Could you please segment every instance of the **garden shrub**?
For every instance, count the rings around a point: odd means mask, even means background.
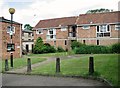
[[[52,53],[56,52],[56,49],[54,47],[47,43],[44,44],[42,40],[43,39],[39,37],[37,40],[33,49],[33,53],[36,54],[48,53]]]
[[[112,52],[115,53],[120,53],[120,43],[115,43],[117,44],[113,44],[112,47]]]
[[[82,46],[86,45],[79,42],[75,41],[74,40],[71,44],[71,48],[73,49],[77,48],[81,46]]]
[[[57,52],[65,52],[65,51],[62,47],[58,46],[60,47],[57,47]]]

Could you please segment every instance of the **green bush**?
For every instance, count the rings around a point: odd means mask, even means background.
[[[115,43],[117,44],[113,44],[112,47],[112,52],[115,53],[120,53],[120,43]]]
[[[44,44],[42,40],[43,39],[39,37],[37,40],[33,49],[33,53],[36,54],[48,53],[52,53],[56,52],[56,49],[54,47],[47,43]]]
[[[92,54],[90,53],[95,54],[101,54],[110,53],[110,48],[106,46],[102,46],[92,45],[84,45],[86,46],[82,46],[78,48],[77,48],[74,50],[76,54]]]
[[[71,44],[71,48],[74,49],[80,47],[85,45],[81,43],[76,41],[73,41]]]
[[[56,51],[56,49],[52,46],[50,46],[44,45],[41,50],[43,54],[44,53],[55,53]]]
[[[65,51],[62,47],[58,46],[60,47],[57,47],[57,52],[65,52]]]

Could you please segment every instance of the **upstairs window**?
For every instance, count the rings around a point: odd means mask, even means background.
[[[43,29],[37,29],[36,32],[36,34],[43,34]]]
[[[61,27],[61,31],[67,31],[67,27]]]
[[[120,30],[120,24],[116,24],[118,25],[115,25],[115,30]]]
[[[7,26],[7,33],[11,33],[11,26]],[[12,26],[12,33],[16,34],[15,33],[15,28],[16,27]]]
[[[86,25],[82,26],[82,29],[90,29],[90,26],[89,25]]]
[[[56,29],[50,29],[48,30],[47,39],[56,39]]]
[[[97,37],[110,37],[110,25],[100,25],[96,27],[97,33]]]

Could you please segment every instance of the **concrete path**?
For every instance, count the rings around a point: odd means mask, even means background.
[[[94,86],[94,87],[91,88],[96,88],[95,86],[103,86],[107,86],[107,85],[101,82],[94,80],[88,79],[78,78],[58,77],[51,77],[43,76],[39,76],[33,75],[35,76],[31,75],[33,76],[26,75],[22,75],[10,74],[3,74],[2,79],[3,79],[2,81],[2,85],[5,86]]]

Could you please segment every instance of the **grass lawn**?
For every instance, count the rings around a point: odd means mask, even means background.
[[[21,67],[27,66],[27,58],[18,58],[14,59],[14,69],[19,68],[23,68]],[[31,63],[33,64],[44,61],[45,60],[47,59],[43,58],[37,58],[39,57],[36,58],[30,57],[31,59]],[[4,73],[5,63],[5,62],[6,61],[2,60],[2,70]],[[9,68],[10,66],[10,58],[8,61],[9,63]],[[1,63],[1,62],[0,61],[0,63]]]
[[[95,72],[94,76],[101,77],[106,79],[115,86],[119,85],[118,84],[118,54],[97,54],[95,55],[94,55],[95,71]],[[68,76],[66,75],[73,76],[81,76],[85,77],[88,76],[88,66],[89,56],[84,55],[86,56],[85,57],[77,58],[70,59],[64,60],[61,61],[61,71],[60,75],[64,75]],[[57,74],[55,72],[55,62],[53,62],[48,64],[47,64],[41,67],[33,69],[32,73],[30,74],[38,74],[53,75]]]
[[[66,52],[61,52],[57,53],[53,53],[41,54],[31,54],[27,56],[34,57],[49,57],[52,56],[50,57],[54,56],[52,57],[57,56],[67,56],[69,54]]]

